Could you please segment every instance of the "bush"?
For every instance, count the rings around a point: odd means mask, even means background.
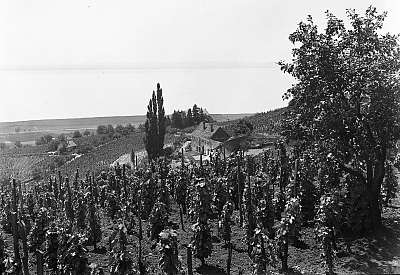
[[[122,137],[122,134],[117,132],[113,134],[112,138],[114,139],[118,139]]]
[[[91,134],[91,133],[87,128],[83,133],[84,136],[90,136]]]
[[[126,128],[125,130],[124,126],[120,125],[117,125],[115,128],[115,130],[116,134],[125,135],[126,133]]]
[[[49,164],[49,169],[53,172],[58,168],[62,166],[66,161],[66,159],[62,157],[58,156],[57,156],[52,159],[52,160]]]
[[[41,137],[37,140],[35,141],[36,145],[39,145],[48,144],[53,140],[53,136],[49,135],[51,134],[47,134]]]
[[[85,154],[93,150],[94,146],[88,143],[84,143],[82,144],[78,147],[77,152],[79,154]]]
[[[36,180],[40,180],[42,179],[41,172],[40,168],[36,167],[36,169],[35,167],[31,173],[31,177]]]
[[[80,131],[76,130],[75,132],[74,130],[73,137],[74,138],[78,138],[82,137],[82,133],[81,135]]]
[[[174,151],[175,150],[171,147],[173,146],[168,146],[167,148],[166,146],[163,150],[164,156],[168,157],[172,155]]]
[[[57,151],[58,147],[60,142],[57,140],[55,139],[53,140],[49,143],[47,149],[48,147],[48,151]]]
[[[63,154],[66,153],[67,149],[66,146],[66,142],[59,142],[58,147],[57,145],[57,150],[59,154]]]
[[[108,125],[107,126],[107,133],[110,135],[114,134],[115,131],[113,126],[110,124]]]
[[[15,141],[15,143],[14,143],[17,148],[21,148],[22,146],[22,145],[21,141]]]
[[[107,128],[105,125],[99,125],[97,128],[96,133],[99,135],[103,135],[108,133]]]

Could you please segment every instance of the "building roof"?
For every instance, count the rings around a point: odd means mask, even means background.
[[[73,140],[69,140],[67,143],[67,148],[72,148],[77,146],[75,142]]]
[[[225,130],[222,127],[218,126],[212,124],[214,123],[207,123],[203,122],[205,123],[200,123],[196,129],[191,133],[191,136],[196,137],[200,137],[206,139],[213,139],[214,134],[221,130],[228,135]]]

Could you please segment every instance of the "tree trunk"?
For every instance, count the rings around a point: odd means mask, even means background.
[[[368,180],[369,184],[368,189],[370,213],[369,213],[372,220],[372,224],[375,229],[379,227],[381,224],[382,219],[381,216],[380,194],[381,188],[383,181],[385,170],[384,166],[385,160],[384,158],[380,158],[376,164],[375,163],[373,174],[373,178]]]
[[[184,226],[183,215],[183,211],[182,207],[183,208],[181,204],[178,204],[179,208],[180,219],[181,225],[182,230],[185,231]]]

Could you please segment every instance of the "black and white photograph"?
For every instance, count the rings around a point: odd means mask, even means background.
[[[30,275],[314,275],[400,274],[400,1],[395,0],[75,0],[0,0],[0,274]]]

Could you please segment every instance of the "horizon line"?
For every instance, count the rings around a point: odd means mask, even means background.
[[[37,121],[56,120],[61,120],[80,119],[91,119],[106,118],[125,117],[138,117],[143,116],[141,117],[146,117],[146,114],[141,115],[135,114],[137,115],[119,115],[103,116],[99,116],[79,117],[59,118],[52,118],[34,119],[22,120],[4,121],[0,121],[0,124],[5,123],[15,123]],[[210,113],[210,115],[244,115],[242,114],[249,115],[260,113],[258,112],[254,112],[250,113],[248,112],[244,112],[242,113]],[[167,116],[171,115],[172,114],[167,114]]]
[[[67,71],[154,71],[171,70],[175,71],[186,70],[207,70],[230,69],[268,69],[279,68],[278,62],[267,61],[269,62],[252,62],[230,61],[207,61],[205,62],[180,62],[138,63],[104,64],[90,64],[86,65],[82,64],[62,65],[56,65],[58,64],[48,66],[42,65],[15,65],[1,66],[0,71],[7,72],[34,72]]]

